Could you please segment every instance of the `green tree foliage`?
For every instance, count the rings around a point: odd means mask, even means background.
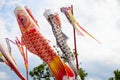
[[[112,77],[110,78],[108,79],[110,80],[114,80],[114,78]]]
[[[49,80],[53,78],[54,80],[54,77],[50,71],[48,65],[44,62],[38,66],[34,68],[33,67],[33,71],[32,69],[29,73],[32,78],[33,76],[33,80],[40,80],[44,79],[45,80]],[[85,72],[86,71],[82,69],[84,68],[79,68],[79,71],[78,72],[82,80],[85,80],[85,78],[88,74]],[[55,46],[53,46],[55,50],[56,50],[58,54],[61,58],[62,60],[66,62],[66,60],[64,56],[62,55],[61,54],[60,50]],[[75,59],[74,55],[73,56],[72,54],[73,59]],[[74,52],[73,50],[73,55],[74,53]]]
[[[116,80],[120,80],[120,71],[118,69],[114,71],[115,78]]]
[[[29,76],[33,77],[33,80],[42,80],[40,79],[50,80],[50,77],[53,77],[54,78],[51,73],[46,63],[43,62],[42,64],[36,67],[28,73],[31,75]]]
[[[85,72],[86,71],[82,69],[84,68],[80,68],[79,70],[79,74],[82,80],[85,80],[85,77],[89,74]]]
[[[46,63],[43,62],[42,64],[36,67],[28,73],[31,75],[29,76],[33,77],[33,80],[42,80],[40,79],[50,80],[50,78],[54,78],[54,77],[50,71],[49,68]],[[85,72],[86,71],[82,69],[84,68],[80,68],[79,70],[79,74],[82,80],[85,80],[85,78],[88,74]]]
[[[114,77],[109,78],[109,80],[120,80],[120,70],[116,69],[118,70],[114,70],[114,71],[113,74],[114,72]]]

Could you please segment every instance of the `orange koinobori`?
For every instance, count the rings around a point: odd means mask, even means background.
[[[24,6],[17,6],[14,11],[19,25],[21,31],[22,37],[22,44],[24,44],[29,51],[38,56],[44,61],[47,63],[50,69],[54,76],[55,76],[56,80],[71,80],[71,78],[74,78],[74,74],[72,70],[62,61],[54,50],[51,46],[48,41],[42,34],[39,27],[34,18],[25,8]]]

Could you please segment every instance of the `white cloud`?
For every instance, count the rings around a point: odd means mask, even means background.
[[[9,79],[8,74],[5,72],[0,72],[0,78],[1,80],[5,80]]]
[[[90,77],[85,79],[89,80],[101,80],[103,79],[92,77]]]
[[[57,6],[57,0],[56,2],[52,2],[51,0],[50,4],[48,0],[49,5],[47,6],[53,9],[54,7],[54,11],[58,11],[61,19],[63,29],[68,36],[70,36],[70,40],[68,42],[72,49],[73,47],[73,37],[71,37],[72,26],[70,25],[64,15],[65,14],[60,13],[59,8],[62,6],[66,6],[66,5],[70,6],[72,3],[74,6],[74,14],[77,20],[80,22],[81,26],[82,26],[86,29],[92,34],[99,40],[100,40],[102,44],[99,44],[96,42],[91,38],[86,35],[84,36],[86,37],[81,37],[77,36],[77,45],[79,56],[79,62],[80,60],[83,64],[88,62],[88,63],[93,61],[102,62],[101,66],[102,65],[114,65],[113,67],[120,65],[119,61],[120,59],[119,55],[120,49],[119,50],[120,46],[119,42],[120,40],[120,36],[119,38],[120,33],[116,25],[119,19],[120,21],[119,13],[120,15],[119,6],[116,0],[103,0],[105,1],[97,0],[81,0],[79,1],[68,1],[70,2],[65,1],[65,3],[59,3],[63,1],[58,1],[59,4]],[[87,79],[88,80],[102,80],[102,77],[97,77],[99,78],[95,78]],[[45,36],[49,35],[46,32]],[[44,22],[44,27],[46,24]],[[69,31],[68,28],[71,28]],[[88,65],[88,69],[89,68],[90,66]],[[56,4],[55,6],[52,4]],[[44,21],[40,21],[41,23]],[[51,25],[46,25],[48,26],[50,26]],[[114,68],[109,67],[112,69]],[[42,26],[43,25],[39,26],[42,27]],[[108,77],[108,76],[109,75],[105,76]],[[53,6],[48,6],[51,5]],[[90,74],[92,73],[91,71]],[[52,40],[51,38],[50,40]],[[113,58],[114,56],[114,60]],[[66,3],[68,4],[65,4]],[[99,71],[98,72],[99,74]]]
[[[4,42],[4,38],[8,37],[7,36],[7,32],[8,33],[6,29],[5,23],[6,25],[6,23],[4,19],[0,17],[0,27],[1,25],[0,32],[0,41],[1,39],[3,43]]]
[[[47,0],[44,0],[44,6],[42,6],[41,2],[38,4],[41,4],[36,7],[36,2],[34,5],[29,2],[25,4],[31,7],[32,11],[34,14],[35,18],[37,18],[41,30],[47,39],[51,40],[52,44],[54,44],[57,42],[53,41],[53,39],[54,37],[51,31],[51,27],[44,17],[43,15],[44,9],[45,8],[49,8],[54,10],[54,11],[59,13],[62,25],[62,28],[64,32],[68,35],[70,39],[68,42],[71,48],[73,48],[73,38],[71,33],[72,31],[72,27],[65,17],[63,13],[60,12],[60,7],[69,6],[72,4],[73,4],[74,10],[74,14],[76,19],[77,19],[81,26],[82,26],[86,29],[92,34],[99,40],[103,43],[100,45],[92,39],[86,35],[83,37],[77,36],[77,45],[79,56],[79,61],[81,61],[84,65],[84,63],[88,64],[90,62],[95,61],[100,62],[104,62],[100,65],[116,65],[116,66],[120,65],[120,63],[118,62],[120,59],[119,55],[120,50],[120,46],[119,42],[120,40],[120,36],[119,38],[120,33],[118,29],[120,17],[119,16],[120,12],[119,10],[120,6],[118,5],[117,0],[75,0],[60,0],[56,1],[52,0],[51,1]],[[15,16],[12,16],[12,18],[14,17],[13,21],[11,23],[11,29],[12,27],[10,34],[6,29],[6,24],[8,24],[3,17],[0,17],[0,27],[1,25],[0,32],[0,38],[9,37],[12,39],[16,36],[21,36],[20,33],[19,27],[15,18]],[[14,0],[6,4],[10,7],[13,6],[16,2],[16,0]],[[90,78],[89,76],[89,79],[86,80],[102,80],[101,77],[94,77]],[[33,55],[29,55],[30,59],[33,59],[32,56]],[[6,1],[2,2],[2,6],[3,6],[5,2]],[[87,68],[89,68],[93,66],[91,66],[87,66]],[[0,0],[0,5],[1,3],[1,1],[3,0]],[[35,2],[37,1],[33,1],[31,2]],[[21,0],[20,3],[22,3]]]
[[[102,42],[100,45],[91,38],[86,35],[84,36],[86,37],[81,37],[77,36],[77,44],[78,48],[79,56],[80,61],[95,61],[93,60],[100,61],[104,61],[103,65],[104,64],[110,64],[119,65],[119,56],[117,56],[113,61],[113,56],[119,55],[119,50],[120,44],[119,46],[120,37],[118,36],[120,33],[117,29],[119,29],[116,27],[116,23],[120,17],[119,16],[119,5],[117,5],[117,2],[112,0],[111,1],[107,0],[102,2],[103,1],[93,2],[96,0],[91,0],[88,2],[81,0],[81,1],[79,4],[77,1],[73,3],[74,7],[74,13],[76,18],[81,24],[81,25]],[[63,29],[68,36],[70,36],[70,40],[68,42],[72,49],[73,47],[73,37],[71,37],[72,26],[70,25],[64,15],[60,13],[60,16],[62,24]],[[51,4],[55,3],[56,2],[51,2]],[[46,35],[48,35],[47,32]],[[58,6],[59,7],[62,5]],[[51,25],[46,25],[49,26]],[[69,28],[70,30],[67,29]],[[117,48],[117,52],[116,50]],[[41,26],[42,28],[42,25]]]
[[[82,54],[80,54],[80,59],[82,55],[88,59],[91,60],[105,60],[107,59],[114,62],[114,60],[112,58],[113,55],[119,55],[119,53],[112,50],[120,47],[119,43],[120,39],[120,37],[118,36],[120,33],[117,29],[119,28],[116,28],[116,23],[120,17],[119,16],[119,6],[118,6],[116,1],[112,0],[108,0],[101,2],[102,1],[94,2],[96,0],[90,0],[89,2],[83,1],[80,2],[82,3],[77,3],[75,6],[77,7],[74,10],[76,11],[74,12],[78,14],[76,15],[80,17],[76,17],[79,22],[80,22],[81,19],[81,25],[85,27],[88,31],[97,37],[102,43],[103,44],[99,45],[93,40],[87,36],[84,37],[86,38],[78,37],[77,44],[78,42],[78,49],[81,49],[78,51]],[[91,25],[91,21],[86,23],[87,18],[89,21],[89,16],[91,16],[94,18]],[[116,58],[115,61],[116,64],[116,61],[119,61],[119,58]],[[88,56],[91,55],[93,56]],[[117,64],[119,64],[118,62]],[[81,12],[83,13],[80,13]]]
[[[0,8],[5,4],[6,0],[0,0]]]
[[[6,2],[6,6],[9,7],[14,7],[18,5],[22,5],[21,1],[22,3],[22,0],[10,0]]]

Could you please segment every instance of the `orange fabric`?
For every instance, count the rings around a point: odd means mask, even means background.
[[[53,74],[57,80],[63,80],[61,79],[65,76],[67,76],[67,72],[71,72],[70,71],[66,71],[65,66],[64,68],[63,61],[62,63],[59,57],[58,57],[56,52],[54,50],[50,45],[43,35],[42,35],[40,30],[38,26],[36,24],[32,17],[31,18],[30,13],[28,16],[28,12],[23,8],[25,7],[17,7],[19,8],[15,10],[15,14],[17,15],[16,18],[17,16],[18,24],[19,24],[22,35],[22,41],[28,50],[34,54],[38,56],[48,64]],[[66,69],[69,70],[71,69]],[[24,14],[24,18],[23,16]],[[28,23],[30,24],[27,24]]]
[[[65,76],[67,76],[67,74],[65,70],[65,68],[63,64],[59,58],[60,57],[55,56],[57,57],[53,57],[55,58],[49,63],[47,64],[49,65],[52,72],[56,79],[57,80],[63,80],[61,79]]]
[[[58,24],[61,29],[61,22],[59,17],[58,16],[60,15],[57,14],[55,15],[54,16],[54,17],[57,22],[57,26]]]
[[[70,77],[74,77],[74,72],[64,63],[63,63],[68,76]]]

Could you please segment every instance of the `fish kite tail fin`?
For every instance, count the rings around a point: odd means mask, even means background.
[[[55,76],[56,80],[68,80],[70,78],[74,78],[74,73],[66,64],[62,62],[60,58],[57,56],[55,57],[54,58],[51,62],[48,63],[50,69],[54,76]]]
[[[65,40],[68,40],[69,38],[66,34],[62,32],[62,34]]]
[[[79,28],[82,30],[89,36],[95,40],[100,44],[102,43],[98,40],[91,34],[82,27],[81,27],[77,21],[76,20],[76,24],[80,27]]]
[[[77,67],[76,68],[75,63],[71,60],[72,61],[68,61],[68,63],[70,67],[73,71],[75,75],[76,78],[78,74]]]
[[[81,80],[81,78],[79,74],[76,66],[75,65],[75,64],[73,60],[69,60],[68,64],[69,64],[70,67],[73,71],[75,75],[75,80]],[[72,78],[72,80],[73,80],[73,79]]]

